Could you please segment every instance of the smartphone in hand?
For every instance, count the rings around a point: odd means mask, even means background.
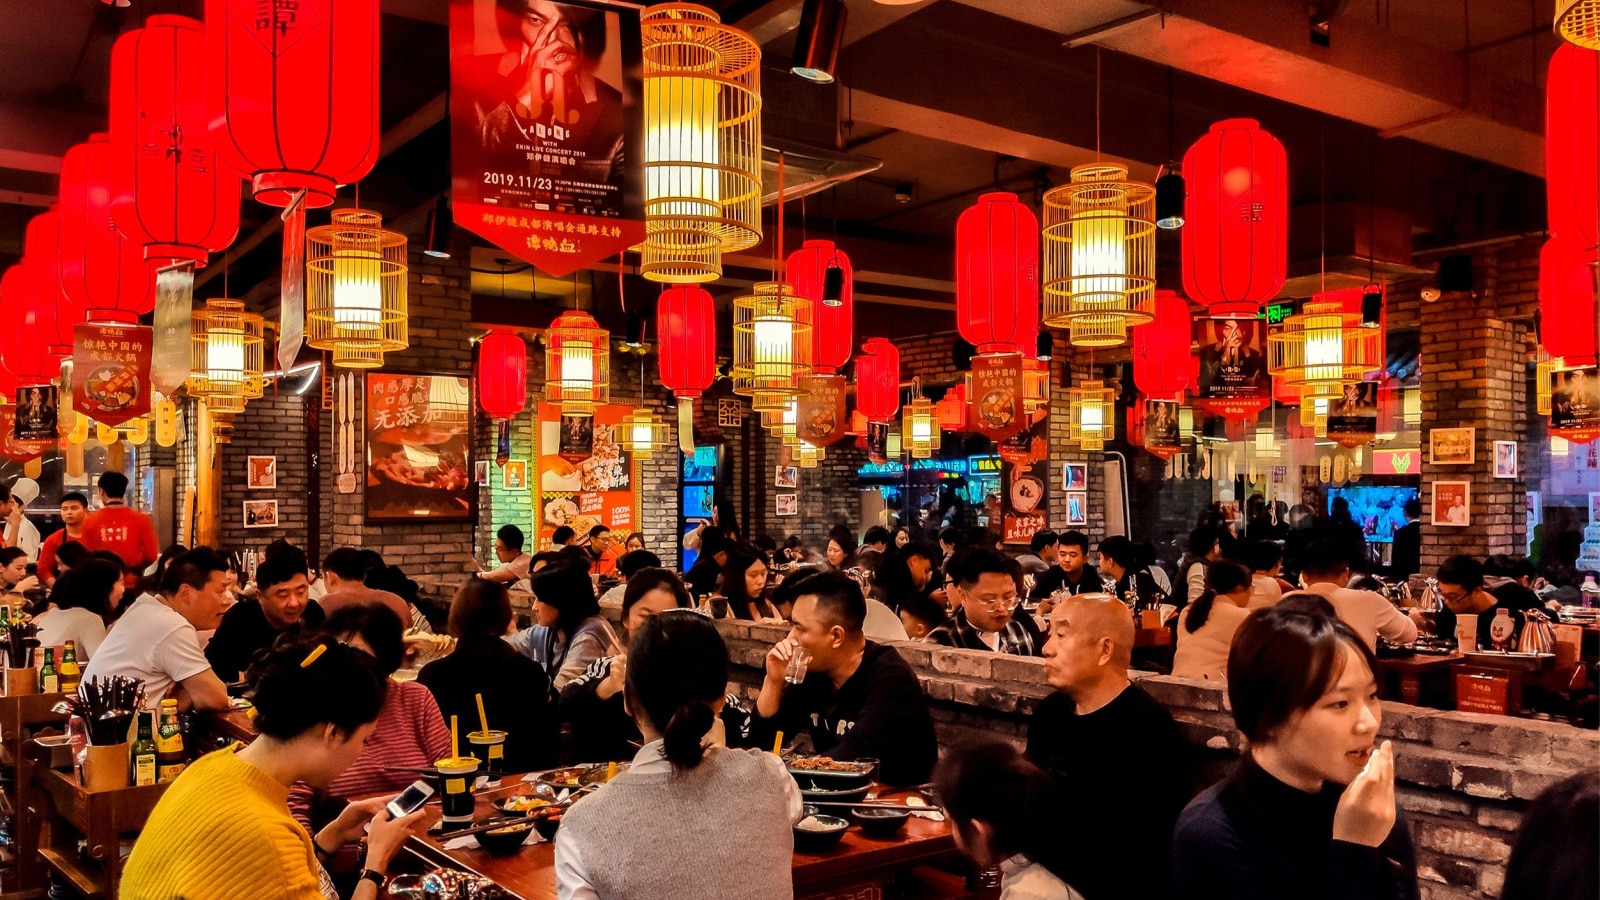
[[[411,814],[422,807],[435,792],[433,787],[425,780],[419,780],[414,782],[393,800],[386,805],[386,809],[391,819],[399,819]]]

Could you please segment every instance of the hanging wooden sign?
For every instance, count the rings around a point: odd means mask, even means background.
[[[116,426],[152,411],[149,379],[153,334],[150,327],[103,324],[79,324],[74,329],[72,388],[72,405],[74,410],[106,425]]]
[[[800,384],[802,395],[798,402],[796,426],[799,438],[817,447],[830,446],[845,436],[849,423],[845,402],[847,381],[842,375],[819,375],[802,378]]]
[[[1019,432],[1028,424],[1022,407],[1023,393],[1023,377],[1022,358],[1020,354],[983,354],[972,358],[972,389],[969,395],[971,407],[969,419],[978,433],[997,441]]]

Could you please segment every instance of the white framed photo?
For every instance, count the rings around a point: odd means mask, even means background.
[[[1066,493],[1067,504],[1066,521],[1067,526],[1087,526],[1088,522],[1087,515],[1087,492],[1075,491]]]
[[[247,456],[247,489],[256,490],[275,489],[277,480],[276,456]]]
[[[798,515],[798,494],[777,494],[775,498],[775,516],[786,517]]]
[[[1088,467],[1087,463],[1063,463],[1063,491],[1085,491],[1087,487]]]
[[[1463,527],[1471,524],[1470,500],[1471,484],[1466,481],[1435,481],[1432,486],[1432,499],[1431,524],[1435,526]]]
[[[1513,441],[1494,441],[1494,470],[1493,477],[1497,479],[1514,479],[1518,477],[1518,444]]]
[[[278,507],[278,500],[247,500],[242,503],[243,524],[245,528],[272,528],[279,526]]]

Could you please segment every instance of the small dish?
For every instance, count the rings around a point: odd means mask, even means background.
[[[518,852],[526,840],[530,831],[534,830],[536,826],[525,817],[509,817],[498,821],[504,821],[504,827],[486,831],[479,832],[473,836],[480,848],[493,855],[508,855]]]
[[[836,846],[849,826],[849,822],[845,819],[835,816],[819,814],[817,807],[809,805],[804,807],[802,819],[793,826],[794,845],[797,852],[820,853]]]
[[[910,816],[910,810],[876,806],[858,806],[851,809],[851,818],[868,836],[883,838],[892,836],[901,830]]]

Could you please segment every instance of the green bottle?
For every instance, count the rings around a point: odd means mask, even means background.
[[[11,608],[9,604],[0,604],[0,636],[8,633],[11,622]]]
[[[44,662],[40,674],[40,691],[47,694],[60,692],[59,678],[54,661],[54,648],[46,648]]]
[[[133,782],[135,786],[153,785],[157,783],[157,748],[152,736],[153,732],[152,722],[155,716],[155,711],[140,711],[138,718],[137,739],[131,749],[133,773]]]

